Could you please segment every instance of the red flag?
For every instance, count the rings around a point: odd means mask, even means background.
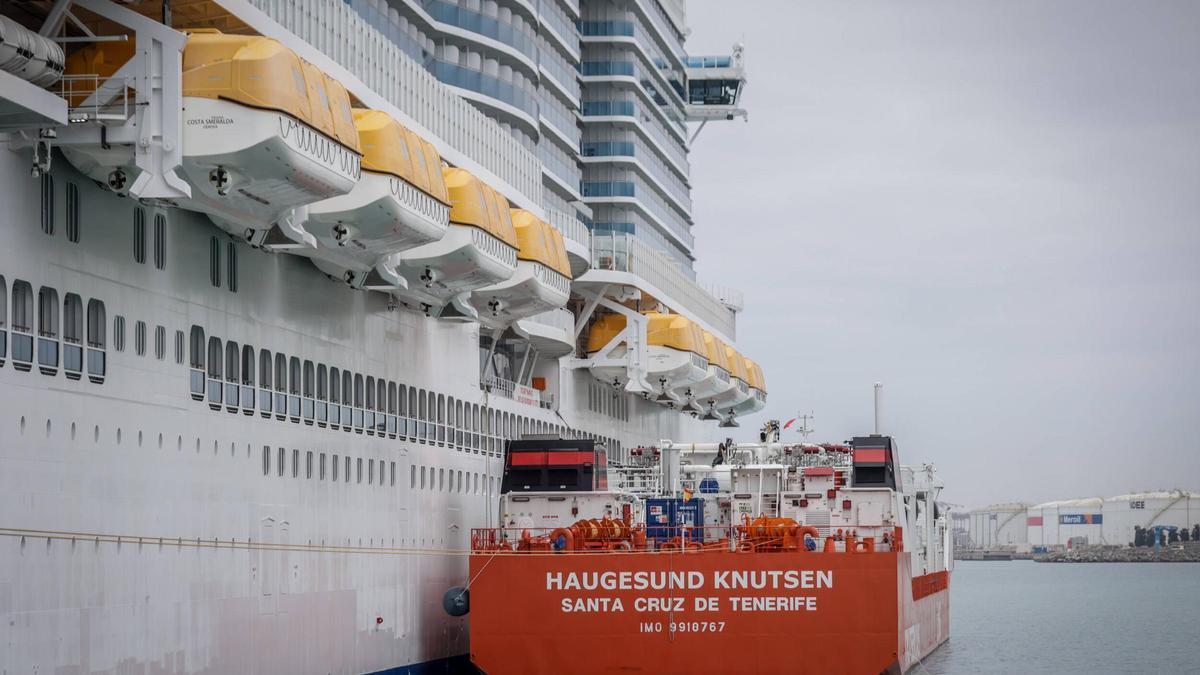
[[[796,420],[798,418],[792,418],[785,423],[783,427],[785,430],[791,426]]]

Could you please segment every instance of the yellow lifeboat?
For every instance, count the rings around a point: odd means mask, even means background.
[[[714,406],[717,398],[734,388],[731,379],[730,367],[725,344],[707,331],[702,331],[706,353],[709,361],[708,374],[702,381],[685,390],[676,392],[692,410],[705,413],[707,419],[716,419]]]
[[[308,207],[304,228],[317,239],[318,248],[311,255],[315,264],[326,273],[355,287],[379,290],[403,289],[408,283],[395,272],[398,253],[441,239],[447,231],[450,207],[448,191],[443,177],[441,159],[434,146],[407,129],[384,111],[355,108],[353,116],[363,154],[360,179],[350,193],[321,201]]]
[[[604,314],[593,323],[587,340],[587,352],[594,362],[590,369],[594,377],[617,388],[640,390],[643,386],[629,386],[639,369],[644,369],[646,383],[657,396],[656,401],[678,406],[683,402],[673,391],[688,388],[704,380],[708,373],[709,364],[702,329],[696,323],[681,315],[647,312],[646,364],[638,364],[630,358],[625,340],[620,334],[626,329],[626,318],[620,314]]]
[[[749,384],[750,376],[745,357],[731,347],[725,346],[726,355],[730,368],[731,381],[732,387],[724,393],[718,396],[714,396],[712,406],[718,416],[722,421],[722,426],[737,426],[732,420],[745,409],[741,406],[752,397]]]
[[[755,362],[748,358],[744,358],[744,364],[747,374],[747,384],[750,396],[745,400],[732,408],[735,415],[751,414],[762,410],[766,405],[766,394],[765,379],[761,367]]]
[[[516,270],[518,242],[507,199],[462,168],[444,168],[443,174],[450,202],[449,226],[445,235],[437,241],[400,252],[396,256],[396,272],[407,281],[408,289],[398,294],[409,302],[420,306],[431,314],[447,318],[477,319],[477,313],[468,300],[471,291],[502,282],[512,277]]]
[[[221,227],[254,243],[284,248],[313,247],[316,241],[289,215],[293,209],[350,192],[359,178],[361,156],[348,93],[343,86],[275,40],[256,36],[226,35],[208,28],[190,31],[182,58],[183,111],[182,176],[192,189],[192,197],[175,200],[179,207],[205,212]],[[103,147],[74,146],[65,154],[83,172],[117,193],[126,193],[141,174],[133,164],[133,145]],[[67,74],[83,74],[97,62],[114,65],[122,54],[106,59],[101,57],[109,43],[98,43],[68,60]],[[278,222],[281,228],[272,238],[266,235]]]
[[[571,271],[563,238],[560,232],[528,211],[521,209],[511,209],[510,213],[518,243],[516,271],[509,279],[474,291],[471,295],[471,303],[478,313],[480,322],[493,327],[505,327],[514,321],[566,306],[570,293]]]

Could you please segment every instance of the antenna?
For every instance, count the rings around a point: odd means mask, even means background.
[[[882,385],[879,381],[874,384],[874,435],[881,435],[881,427],[880,423],[881,415],[881,395]]]
[[[809,435],[814,432],[813,428],[809,426],[809,421],[815,419],[815,416],[811,412],[806,414],[797,414],[797,418],[802,422],[795,431],[800,434],[804,440],[806,442]]]

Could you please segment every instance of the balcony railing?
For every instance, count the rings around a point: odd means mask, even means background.
[[[628,234],[592,232],[593,265],[596,269],[627,272],[641,277],[683,307],[671,307],[677,311],[695,316],[733,340],[736,327],[735,312],[719,299],[713,296],[670,261],[665,255]]]
[[[498,19],[470,9],[441,0],[422,0],[421,5],[434,19],[496,40],[514,48],[532,60],[537,60],[537,45],[531,36],[514,28],[512,24],[503,22]]]
[[[536,390],[516,383],[512,381],[485,373],[480,380],[480,386],[481,390],[519,402],[551,410],[556,408],[553,393]]]
[[[564,237],[591,249],[591,234],[586,226],[578,218],[557,209],[546,207],[545,210],[549,223],[561,232]]]

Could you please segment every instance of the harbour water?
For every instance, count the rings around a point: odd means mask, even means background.
[[[960,562],[954,569],[951,591],[951,640],[911,671],[920,675],[1029,674],[1039,673],[1074,674],[1200,673],[1200,644],[1196,618],[1200,617],[1200,565],[1115,563],[1095,564],[1051,564],[1026,561]]]

